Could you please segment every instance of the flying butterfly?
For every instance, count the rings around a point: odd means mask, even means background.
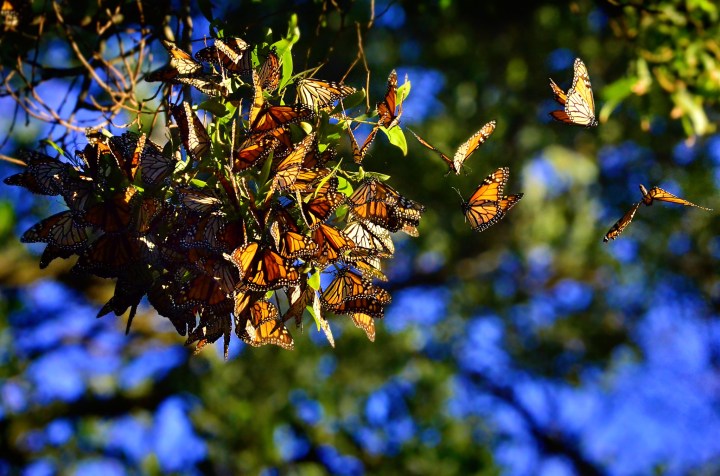
[[[301,105],[287,106],[276,106],[268,105],[264,100],[262,83],[257,73],[253,70],[253,83],[255,90],[253,101],[249,115],[250,130],[254,133],[265,132],[271,131],[280,127],[296,122],[308,120],[314,116],[313,111]]]
[[[449,169],[448,173],[453,172],[458,176],[464,163],[489,137],[493,133],[496,124],[494,120],[487,123],[458,148],[452,159],[426,141],[411,130],[410,131],[422,145],[435,152],[439,155],[444,162],[448,165]]]
[[[595,116],[595,106],[591,84],[586,66],[580,58],[576,58],[574,64],[574,73],[572,85],[566,93],[550,78],[550,86],[553,92],[554,99],[560,104],[564,106],[564,110],[557,110],[550,112],[551,117],[558,121],[568,124],[590,127],[594,127],[599,124]]]
[[[346,97],[356,92],[355,88],[340,83],[309,78],[304,78],[296,81],[297,101],[302,104],[313,110],[326,108],[338,100]]]
[[[509,178],[509,168],[503,167],[498,169],[483,180],[467,201],[463,200],[461,207],[467,221],[469,221],[473,231],[481,232],[498,222],[522,197],[523,193],[512,195],[503,196],[503,190]]]
[[[185,149],[192,159],[196,160],[200,160],[210,151],[211,145],[211,141],[206,129],[188,102],[184,101],[181,105],[172,106],[171,112],[175,120],[179,127],[182,140]]]
[[[624,215],[611,228],[606,234],[603,239],[604,242],[617,238],[620,234],[630,223],[640,205],[644,204],[647,206],[651,206],[655,200],[660,201],[680,204],[686,206],[691,206],[712,212],[712,209],[700,206],[679,197],[659,187],[653,187],[648,191],[641,183],[639,187],[642,194],[642,200],[636,204]]]

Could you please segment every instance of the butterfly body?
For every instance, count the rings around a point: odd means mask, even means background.
[[[554,99],[560,104],[564,106],[563,110],[552,111],[550,114],[555,120],[569,124],[590,127],[594,127],[599,124],[595,116],[595,106],[594,99],[588,72],[586,67],[580,58],[576,58],[574,64],[574,74],[572,86],[566,93],[550,78],[550,86],[553,92]]]

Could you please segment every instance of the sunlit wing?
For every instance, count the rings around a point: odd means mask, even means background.
[[[611,238],[613,240],[617,238],[628,225],[629,225],[633,218],[639,207],[643,202],[641,201],[637,203],[616,222],[605,235],[603,239],[604,242],[608,242]]]

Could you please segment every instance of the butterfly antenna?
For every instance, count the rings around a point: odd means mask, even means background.
[[[465,200],[460,192],[456,187],[452,187],[452,189],[454,189],[460,198],[463,205],[465,202]]]

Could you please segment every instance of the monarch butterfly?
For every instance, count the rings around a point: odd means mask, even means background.
[[[245,140],[241,146],[233,153],[233,171],[238,172],[252,167],[256,165],[265,158],[280,145],[279,140],[270,134],[265,134],[258,136],[252,136]]]
[[[491,174],[480,184],[467,201],[463,201],[461,207],[467,221],[469,221],[473,231],[481,232],[493,225],[503,218],[506,212],[516,204],[522,197],[522,193],[514,195],[503,196],[503,190],[509,177],[509,168],[503,166]]]
[[[321,301],[324,307],[331,310],[341,305],[345,302],[352,299],[367,298],[372,298],[384,303],[389,302],[389,294],[381,288],[374,286],[366,279],[361,275],[348,268],[342,268],[336,275],[332,282],[325,289],[321,296]]]
[[[336,314],[344,314],[361,313],[380,318],[384,315],[384,306],[391,301],[390,293],[381,288],[374,286],[362,276],[344,267],[322,293],[320,299],[322,307]]]
[[[185,232],[180,239],[180,246],[184,248],[201,248],[216,251],[225,251],[220,240],[220,236],[224,230],[227,217],[223,212],[213,211],[209,213],[203,213],[196,221],[192,219],[186,221],[186,227]]]
[[[210,151],[211,145],[211,141],[206,129],[191,107],[190,103],[184,101],[181,105],[172,106],[171,112],[180,129],[180,133],[184,147],[190,157],[195,160],[200,160]]]
[[[603,239],[604,242],[607,242],[611,239],[616,239],[628,225],[629,225],[638,209],[643,202],[641,201],[637,203],[617,221],[605,235]]]
[[[268,196],[272,195],[273,191],[278,191],[282,192],[290,188],[294,183],[297,178],[302,166],[303,161],[310,149],[315,139],[315,133],[313,132],[305,137],[302,141],[298,143],[290,154],[279,162],[275,170],[275,174],[269,191]]]
[[[200,272],[196,272],[189,280],[181,282],[179,287],[173,296],[173,300],[178,309],[191,309],[196,310],[199,308],[206,310],[225,311],[230,312],[233,305],[233,300],[229,297],[226,289],[212,276]]]
[[[117,193],[110,199],[105,200],[89,208],[84,216],[85,221],[97,229],[101,230],[106,233],[117,233],[128,230],[132,219],[132,206],[131,202],[136,192],[136,188],[130,187]]]
[[[393,256],[395,249],[389,231],[381,227],[370,222],[364,222],[360,220],[349,220],[343,231],[358,247],[373,251],[374,255],[380,258]]]
[[[335,159],[337,154],[335,149],[327,146],[324,151],[320,152],[317,142],[316,142],[304,159],[302,165],[303,169],[316,169]]]
[[[324,266],[334,263],[343,257],[346,252],[352,249],[356,246],[352,239],[349,238],[346,233],[326,224],[320,224],[317,229],[313,231],[313,240],[317,245],[317,251],[313,261],[320,266]]]
[[[340,83],[308,78],[304,78],[296,81],[297,99],[298,102],[314,110],[324,108],[331,105],[336,101],[357,92],[355,88]]]
[[[202,71],[202,64],[194,60],[190,54],[186,52],[170,41],[162,40],[160,41],[169,54],[170,58],[169,65],[163,67],[146,75],[145,80],[150,82],[159,81],[168,82],[180,75],[196,75]]]
[[[366,178],[349,198],[350,212],[356,219],[367,221],[393,232],[397,231],[408,225],[414,227],[418,225],[424,206],[401,195],[390,186],[373,178]]]
[[[261,88],[270,92],[274,91],[277,87],[281,78],[281,72],[279,58],[274,48],[272,48],[262,65],[258,74]]]
[[[165,155],[157,144],[150,139],[146,139],[140,158],[140,166],[142,180],[148,187],[155,187],[161,183],[174,171],[176,160],[174,157]]]
[[[87,228],[83,223],[76,220],[75,214],[71,211],[64,211],[44,219],[27,230],[21,237],[21,242],[26,243],[31,243],[42,242],[61,250],[73,251],[84,248],[87,244],[88,237]]]
[[[296,268],[289,264],[287,260],[267,247],[255,242],[251,242],[234,250],[230,258],[231,262],[239,269],[241,282],[249,289],[255,291],[265,291],[295,284],[299,281],[300,277]]]
[[[203,191],[187,187],[179,187],[177,190],[182,204],[189,210],[202,214],[209,213],[220,208],[222,202],[217,198]]]
[[[286,230],[288,231],[281,231],[279,235],[279,245],[278,250],[281,256],[288,259],[305,258],[316,255],[318,248],[318,244],[310,238],[294,231]]]
[[[229,38],[216,39],[213,45],[200,50],[194,55],[197,60],[219,65],[229,72],[234,73],[248,74],[249,72],[245,67],[242,61],[244,56],[249,54],[250,45],[240,38],[233,37]]]
[[[358,164],[361,164],[365,157],[368,149],[370,145],[373,141],[379,129],[377,126],[373,128],[366,138],[362,146],[359,146],[353,132],[351,127],[348,126],[348,133],[350,138],[354,161]]]
[[[639,187],[642,194],[642,200],[633,206],[634,207],[622,216],[611,228],[606,234],[603,239],[604,242],[617,238],[620,234],[629,224],[633,218],[635,213],[642,203],[650,207],[655,200],[695,207],[709,211],[713,209],[700,206],[686,200],[678,197],[667,191],[658,187],[653,187],[648,191],[641,183]]]
[[[351,313],[350,316],[353,322],[356,327],[362,329],[366,334],[368,338],[371,342],[375,342],[375,328],[374,321],[373,317],[367,314],[360,312],[355,313]]]
[[[227,88],[223,83],[223,76],[212,74],[199,73],[188,76],[189,75],[179,75],[171,79],[170,82],[177,84],[184,84],[194,87],[203,93],[212,96],[226,96],[228,93]]]
[[[26,164],[26,168],[20,173],[8,177],[4,179],[4,183],[11,185],[21,186],[36,194],[49,195],[53,196],[61,194],[65,189],[65,183],[73,169],[71,165],[41,153],[33,151],[22,151],[20,157]]]
[[[154,221],[165,208],[165,203],[153,197],[143,198],[137,194],[131,201],[131,206],[133,210],[131,220],[131,229],[135,234],[144,235],[149,232]]]
[[[104,278],[110,278],[117,277],[122,272],[126,271],[130,265],[137,263],[141,256],[141,242],[125,234],[104,234],[97,239],[87,248],[83,252],[80,256],[76,265],[76,269],[86,272],[91,273]]]
[[[449,169],[448,173],[453,172],[458,176],[464,163],[489,137],[493,133],[496,124],[494,120],[487,123],[458,148],[452,159],[439,150],[417,135],[414,131],[410,131],[422,145],[435,152],[439,155],[444,162],[448,165]]]
[[[309,193],[315,190],[320,182],[332,172],[332,170],[327,168],[307,169],[302,167],[294,183],[289,190],[293,192],[298,191],[302,193]]]
[[[392,70],[388,78],[388,83],[386,92],[384,98],[376,106],[378,114],[379,114],[378,125],[389,129],[398,124],[402,113],[402,101],[398,102],[397,99],[397,91],[398,87],[397,80],[397,74],[395,70]]]
[[[116,161],[118,166],[123,172],[129,181],[133,182],[140,164],[140,157],[146,141],[146,134],[138,135],[131,132],[127,132],[119,136],[114,136],[109,138],[108,143],[109,149]]]
[[[272,130],[291,123],[308,120],[314,116],[313,111],[300,105],[290,106],[268,106],[264,101],[261,81],[257,73],[253,71],[253,81],[255,92],[252,106],[251,106],[249,115],[250,129],[253,133],[273,131]]]
[[[242,316],[237,318],[236,327],[236,332],[243,341],[248,344],[256,347],[268,344],[276,345],[291,351],[294,347],[294,342],[289,332],[280,319],[278,310],[275,305],[264,299],[261,299],[254,302],[250,309]]]
[[[571,124],[589,127],[593,127],[599,125],[595,116],[595,105],[590,80],[586,66],[580,58],[576,58],[574,64],[574,73],[572,85],[566,93],[550,78],[550,86],[553,92],[554,98],[558,103],[564,106],[564,110],[557,110],[550,112],[551,117],[558,121]]]
[[[319,186],[314,193],[310,193],[310,198],[307,202],[303,201],[301,207],[303,217],[307,225],[310,230],[315,230],[330,217],[341,204],[345,203],[345,195],[337,190],[339,182],[336,177],[331,177]]]

